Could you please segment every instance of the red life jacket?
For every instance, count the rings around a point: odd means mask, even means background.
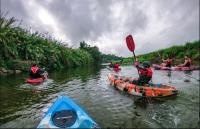
[[[192,65],[192,60],[190,58],[186,60],[187,64],[186,62],[185,67],[190,67],[191,63]]]
[[[145,76],[152,77],[153,73],[151,69],[152,68],[149,68],[145,69],[147,70],[139,69],[139,73],[141,76]]]
[[[37,72],[39,68],[37,66],[33,66],[32,68],[31,66],[31,70],[34,74],[37,73]]]
[[[171,65],[172,63],[172,61],[171,60],[167,60],[166,63],[167,65]]]
[[[119,68],[120,65],[118,64],[114,64],[114,68]]]

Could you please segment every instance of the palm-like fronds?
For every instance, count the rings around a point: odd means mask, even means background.
[[[21,28],[15,24],[16,21],[14,17],[6,19],[5,17],[1,17],[0,20],[0,27],[1,31],[0,36],[0,67],[10,67],[12,63],[8,63],[8,62],[12,62],[12,60],[17,60],[21,62],[21,61],[36,62],[47,67],[51,69],[54,69],[66,67],[74,67],[88,65],[92,64],[95,61],[93,60],[98,61],[97,57],[100,52],[99,51],[96,47],[89,47],[88,45],[86,49],[72,49],[62,45],[62,41],[59,41],[54,38],[47,33],[31,32],[27,30]]]
[[[6,17],[6,13],[5,15],[3,14],[1,14],[0,21],[0,29],[7,28],[7,27],[11,27],[16,21],[17,20],[13,17],[12,17],[8,19],[4,18]]]

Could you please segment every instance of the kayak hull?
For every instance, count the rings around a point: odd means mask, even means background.
[[[41,121],[37,127],[38,128],[92,128],[97,127],[97,126],[96,122],[86,114],[84,110],[79,107],[73,100],[65,96],[60,96],[52,105],[49,109],[45,114],[44,118]],[[62,111],[73,111],[76,117],[76,119],[70,123],[68,123],[60,127],[60,126],[56,124],[54,117],[56,113],[60,112]]]
[[[173,86],[170,86],[162,84],[154,84],[143,86],[138,86],[129,82],[130,81],[125,81],[124,77],[120,77],[119,75],[113,74],[109,74],[108,77],[109,80],[113,86],[122,91],[128,92],[127,93],[135,96],[153,98],[161,98],[170,96],[174,96],[178,94],[178,90]]]
[[[37,78],[35,79],[30,78],[26,79],[26,82],[30,84],[36,85],[41,83],[45,80],[42,78]]]
[[[165,67],[155,64],[153,64],[154,69],[157,70],[161,70],[174,71],[186,71],[199,70],[199,67],[198,66],[184,67]]]
[[[48,73],[47,72],[43,74],[41,78],[34,78],[36,79],[31,78],[27,78],[25,82],[33,85],[37,85],[45,81],[48,77]]]

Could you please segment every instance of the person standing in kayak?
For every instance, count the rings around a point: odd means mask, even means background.
[[[168,58],[166,60],[162,59],[163,63],[161,65],[164,67],[171,67],[172,63],[172,59]]]
[[[43,76],[40,74],[44,72],[40,69],[39,68],[37,65],[38,64],[33,64],[30,70],[29,74],[31,78],[39,78]]]
[[[139,74],[139,78],[137,80],[133,80],[132,83],[138,85],[144,85],[149,83],[152,78],[153,73],[151,68],[150,66],[150,62],[148,61],[144,61],[142,64],[142,66],[140,66],[138,61],[137,60],[134,64],[137,69]]]
[[[184,64],[181,64],[176,67],[190,67],[192,65],[192,61],[191,58],[190,58],[187,56],[185,56],[184,59],[185,59]]]

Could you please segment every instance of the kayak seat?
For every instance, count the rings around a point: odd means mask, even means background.
[[[161,84],[157,84],[149,83],[148,86],[153,87],[161,87]]]
[[[72,126],[76,121],[77,117],[77,115],[75,111],[73,110],[63,110],[55,112],[52,118],[53,124],[56,126],[60,128],[64,128]]]

